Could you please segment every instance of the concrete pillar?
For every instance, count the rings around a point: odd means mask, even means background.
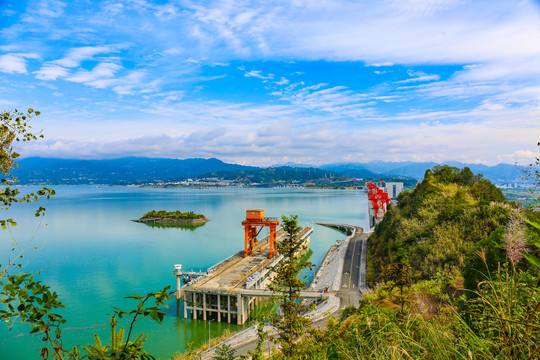
[[[182,295],[181,282],[181,276],[177,275],[176,277],[176,281],[177,287],[176,295],[178,299],[182,297],[183,293]]]
[[[207,302],[206,293],[204,293],[202,294],[203,298],[203,320],[206,321],[207,319]]]
[[[237,294],[237,325],[241,325],[243,324],[242,320],[243,316],[243,300],[241,296],[241,294]]]
[[[219,292],[217,295],[217,315],[218,313],[217,321],[220,322],[221,322],[221,300]]]
[[[230,295],[227,295],[227,313],[227,321],[230,325],[231,321],[231,299]]]
[[[187,310],[188,304],[186,300],[188,299],[188,293],[185,293],[184,296],[184,319],[187,319]]]
[[[183,301],[179,298],[178,297],[176,301],[177,303],[177,317],[180,318],[181,316],[181,301]]]
[[[243,322],[246,322],[248,317],[249,311],[249,297],[246,297],[244,301],[245,301],[245,303],[243,307]]]

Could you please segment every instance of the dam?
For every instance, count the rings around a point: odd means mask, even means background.
[[[274,267],[286,258],[276,251],[275,243],[283,240],[288,234],[282,229],[276,229],[279,222],[276,218],[264,218],[264,210],[247,210],[246,219],[242,224],[246,228],[244,250],[236,253],[213,266],[204,272],[195,272],[183,271],[181,264],[175,265],[174,273],[176,277],[177,289],[175,293],[179,303],[178,310],[178,317],[206,320],[210,318],[215,319],[219,322],[224,321],[241,325],[247,321],[250,312],[262,299],[276,296],[267,288],[275,276]],[[302,227],[298,235],[303,242],[303,252],[309,249],[310,237],[313,227]],[[319,299],[327,297],[325,293],[318,291],[301,291],[301,297],[305,299]],[[270,227],[270,234],[259,241],[257,237],[263,227]],[[183,301],[183,311],[179,304]],[[186,283],[183,287],[182,282]]]

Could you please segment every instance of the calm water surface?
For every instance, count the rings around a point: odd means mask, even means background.
[[[129,310],[135,304],[122,298],[133,293],[143,294],[160,289],[167,285],[175,286],[175,278],[172,274],[174,264],[182,264],[184,269],[203,270],[243,248],[243,229],[240,222],[245,218],[245,209],[262,208],[267,216],[299,214],[299,224],[307,226],[315,222],[340,222],[367,227],[367,198],[365,192],[338,190],[265,189],[164,189],[121,187],[69,186],[54,186],[57,195],[47,201],[40,201],[39,205],[29,204],[13,206],[7,214],[19,223],[11,232],[0,231],[0,263],[4,264],[9,255],[13,238],[20,244],[35,236],[32,245],[40,250],[25,255],[25,271],[41,271],[37,278],[56,290],[67,307],[62,313],[68,321],[62,334],[66,345],[93,343],[93,334],[98,333],[105,344],[109,344],[109,323],[112,305]],[[163,325],[143,320],[136,325],[135,333],[144,332],[150,334],[146,347],[151,354],[166,360],[176,352],[183,352],[191,342],[196,345],[208,340],[208,322],[177,319],[176,301],[171,299]],[[0,327],[0,359],[38,359],[42,336],[28,335],[28,325],[18,325],[10,331],[4,326]],[[206,215],[211,221],[196,230],[151,227],[130,221],[153,209],[192,211]],[[318,265],[322,260],[328,248],[343,236],[332,230],[317,225],[311,238],[312,262]],[[238,326],[211,322],[211,333],[215,337],[226,329],[237,330]],[[48,209],[42,224],[33,215],[32,210],[41,205]],[[32,187],[22,187],[21,191],[31,191]]]

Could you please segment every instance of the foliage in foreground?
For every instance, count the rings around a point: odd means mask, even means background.
[[[344,309],[341,321],[331,318],[324,329],[311,329],[309,335],[296,344],[297,359],[498,359],[540,359],[540,294],[538,284],[540,267],[531,271],[524,271],[511,267],[500,270],[498,277],[487,277],[479,286],[477,296],[474,300],[455,299],[447,294],[448,284],[444,278],[420,282],[413,287],[406,303],[407,312],[402,313],[394,299],[399,298],[399,294],[393,294],[389,286],[377,288],[375,292],[365,297],[358,308],[351,307]],[[282,360],[290,358],[281,354],[270,358]]]
[[[109,359],[154,359],[154,357],[146,353],[143,345],[148,335],[141,334],[135,340],[129,341],[135,324],[139,321],[148,317],[161,324],[165,314],[160,307],[166,305],[166,300],[170,299],[169,285],[160,291],[142,296],[134,294],[127,297],[138,301],[137,307],[129,312],[115,308],[110,322],[111,330],[111,345],[103,346],[100,338],[95,334],[95,345],[90,344],[82,348],[87,354],[80,357],[80,349],[76,346],[71,349],[66,349],[62,341],[62,333],[61,326],[67,322],[58,310],[66,307],[59,300],[58,294],[39,281],[35,281],[32,274],[10,275],[0,291],[1,302],[5,305],[5,309],[0,311],[0,320],[5,322],[10,327],[16,322],[21,322],[30,325],[31,333],[41,333],[43,344],[40,355],[44,359],[51,357],[55,359],[90,359],[94,360]],[[130,319],[127,338],[124,342],[125,331],[123,327],[116,333],[116,327],[119,319],[125,317]],[[148,300],[153,300],[155,306],[144,306]]]
[[[67,322],[60,312],[64,307],[58,294],[47,285],[34,279],[34,274],[13,270],[22,268],[20,260],[29,247],[33,239],[27,239],[23,245],[12,237],[12,254],[7,263],[0,264],[0,319],[11,329],[14,323],[27,323],[30,327],[30,334],[41,334],[43,343],[40,358],[67,359],[153,359],[153,357],[145,352],[143,346],[147,336],[142,334],[133,341],[129,341],[135,324],[142,319],[148,317],[161,324],[165,314],[160,307],[166,305],[165,301],[170,297],[169,286],[155,293],[150,293],[146,296],[134,295],[126,297],[140,301],[135,309],[128,312],[115,308],[111,321],[111,345],[104,346],[96,334],[94,344],[82,348],[87,353],[80,358],[80,349],[76,346],[68,350],[63,343],[61,326]],[[36,140],[43,137],[42,133],[32,131],[28,122],[40,113],[29,108],[26,113],[15,110],[1,112],[0,117],[0,172],[1,183],[0,194],[1,210],[7,211],[15,203],[30,203],[54,195],[55,191],[45,187],[35,193],[21,194],[18,189],[12,187],[16,181],[10,172],[18,166],[15,160],[20,156],[13,148],[13,142]],[[116,327],[121,317],[130,318],[127,338],[124,342],[125,331],[123,327],[117,332]],[[12,219],[0,218],[0,225],[3,231],[18,224]],[[35,212],[35,217],[43,217],[46,208],[40,207]],[[145,306],[146,301],[153,299],[155,306]]]

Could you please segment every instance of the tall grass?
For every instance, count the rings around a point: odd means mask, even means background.
[[[303,359],[425,359],[492,359],[488,344],[473,333],[471,329],[452,311],[445,314],[436,321],[425,317],[420,314],[411,314],[401,317],[397,311],[385,310],[373,306],[369,306],[343,322],[332,320],[328,323],[327,328],[321,331],[314,330],[311,337],[304,340],[302,347]]]
[[[492,341],[492,353],[498,353],[497,358],[506,359],[540,359],[540,318],[539,314],[540,304],[539,277],[530,272],[517,270],[515,262],[511,261],[505,266],[499,265],[495,275],[491,275],[489,271],[486,271],[486,280],[479,283],[476,292],[477,298],[469,301],[463,308],[468,317],[471,327],[482,336]],[[479,255],[486,265],[485,253],[480,251]]]
[[[486,279],[479,284],[475,299],[466,299],[463,295],[459,308],[443,303],[436,304],[436,312],[426,298],[434,294],[427,294],[418,287],[409,299],[409,311],[403,315],[396,309],[377,308],[376,303],[381,303],[381,299],[374,297],[359,309],[348,309],[346,319],[339,320],[331,319],[323,330],[312,330],[310,335],[297,345],[301,348],[299,359],[397,359],[540,359],[540,294],[536,272],[519,270],[510,263],[508,267],[500,266],[495,275],[486,275]],[[440,301],[442,297],[432,296],[433,301]],[[280,355],[275,355],[273,359],[285,359]]]

